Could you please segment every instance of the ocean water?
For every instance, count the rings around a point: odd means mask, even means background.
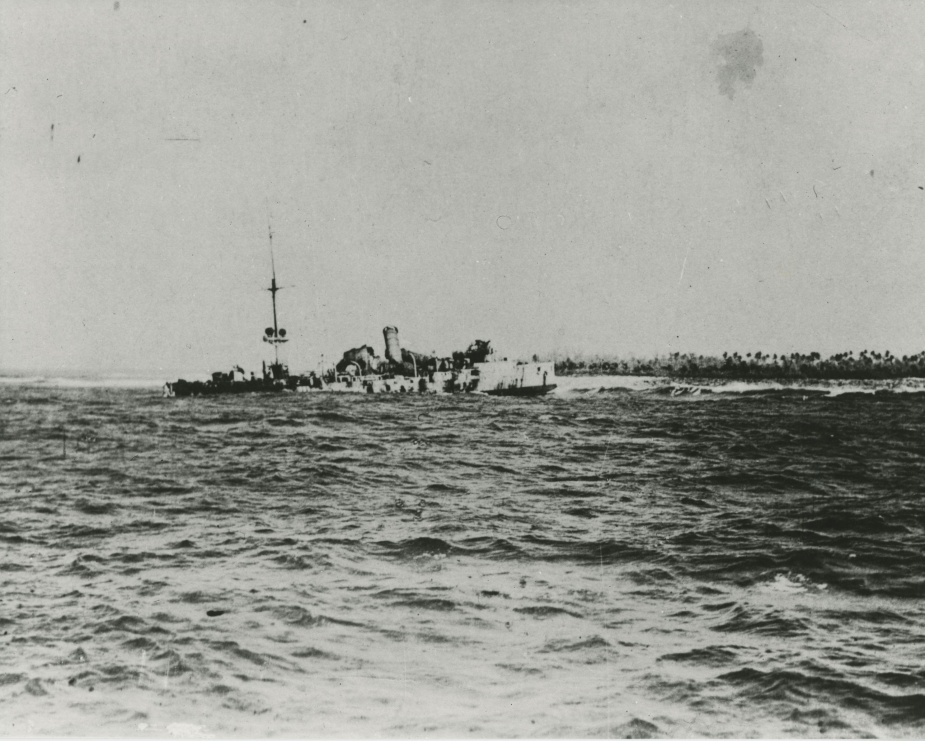
[[[142,737],[697,737],[925,736],[925,394],[840,386],[823,390],[731,386],[676,397],[654,384],[567,378],[559,395],[534,401],[484,397],[289,395],[163,399],[156,389],[31,383],[0,386],[0,735],[80,735]]]

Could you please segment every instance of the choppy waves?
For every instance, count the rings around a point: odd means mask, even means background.
[[[715,736],[921,736],[925,729],[925,680],[921,639],[925,622],[925,517],[920,505],[925,458],[925,397],[916,394],[730,393],[675,397],[633,378],[629,392],[565,386],[561,396],[539,400],[450,397],[290,395],[161,400],[153,390],[0,387],[0,491],[6,516],[0,524],[0,578],[5,602],[0,618],[0,694],[13,734],[395,736]]]

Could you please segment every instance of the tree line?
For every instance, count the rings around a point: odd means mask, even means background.
[[[898,357],[887,351],[881,353],[864,349],[859,354],[852,351],[840,353],[824,358],[817,352],[808,353],[772,354],[759,351],[743,355],[725,352],[720,357],[677,352],[653,358],[621,358],[598,356],[592,359],[581,357],[555,361],[556,375],[641,375],[680,378],[764,379],[891,379],[911,377],[925,378],[925,352]]]

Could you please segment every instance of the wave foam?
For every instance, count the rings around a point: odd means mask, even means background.
[[[0,376],[0,385],[13,386],[24,386],[50,388],[103,388],[126,389],[161,389],[166,381],[162,379],[116,376],[110,377],[77,376],[73,377],[59,376]]]
[[[623,390],[633,392],[663,392],[675,396],[699,396],[713,394],[763,395],[781,393],[836,397],[846,395],[873,395],[879,393],[925,393],[925,379],[913,378],[894,380],[831,380],[787,382],[708,379],[684,381],[654,376],[566,376],[557,378],[557,395],[572,395]]]
[[[667,379],[647,376],[559,376],[556,380],[558,387],[555,392],[561,394],[595,392],[613,390],[646,391],[654,388],[673,385]]]
[[[759,591],[767,593],[786,594],[802,594],[811,591],[824,591],[829,587],[825,584],[818,584],[814,583],[808,578],[800,574],[786,573],[788,574],[779,573],[774,576],[772,581],[766,582],[760,585]]]

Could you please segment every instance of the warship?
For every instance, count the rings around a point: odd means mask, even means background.
[[[287,365],[280,361],[279,348],[289,341],[286,330],[279,327],[276,296],[279,290],[272,253],[272,231],[270,231],[272,277],[269,291],[272,299],[273,324],[265,329],[262,341],[273,347],[273,362],[263,362],[260,376],[248,374],[237,364],[229,372],[217,371],[206,381],[179,380],[165,383],[164,396],[181,397],[227,394],[295,392],[392,393],[476,393],[501,396],[541,396],[556,390],[554,364],[550,362],[520,362],[496,357],[490,341],[477,339],[464,351],[453,352],[448,358],[411,351],[401,346],[397,326],[386,326],[383,330],[385,356],[378,356],[373,347],[367,344],[346,351],[333,367],[300,374],[291,374]]]

